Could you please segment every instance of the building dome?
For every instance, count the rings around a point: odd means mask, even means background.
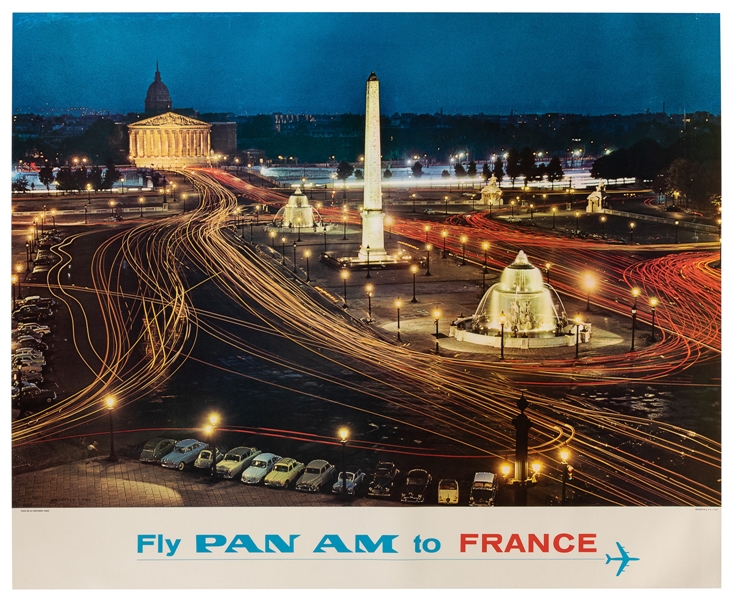
[[[148,89],[145,101],[145,112],[150,113],[155,113],[166,112],[172,110],[172,103],[168,88],[161,80],[157,62],[156,65],[155,79],[150,85]]]

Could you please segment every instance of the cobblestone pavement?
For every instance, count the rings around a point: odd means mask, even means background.
[[[396,506],[399,502],[387,502],[366,497],[353,499],[345,503],[335,495],[323,493],[306,493],[287,490],[275,490],[259,486],[246,485],[237,480],[213,480],[196,472],[179,472],[125,458],[116,463],[107,462],[104,458],[96,457],[47,469],[13,476],[12,498],[14,508],[63,507],[69,508],[86,507],[127,507],[282,506],[296,507],[353,505],[360,506]]]

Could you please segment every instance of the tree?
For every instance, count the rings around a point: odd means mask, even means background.
[[[551,188],[553,191],[553,186],[555,181],[560,180],[564,177],[564,172],[559,157],[553,156],[547,166],[547,177],[551,184]]]
[[[413,176],[416,178],[418,178],[422,177],[423,173],[423,167],[422,165],[418,160],[411,168]]]
[[[12,180],[12,192],[19,193],[25,193],[29,190],[29,186],[27,178],[23,175],[21,175]]]
[[[55,178],[53,168],[50,164],[46,163],[43,167],[40,168],[38,175],[40,182],[47,188],[47,192],[50,196],[50,185],[54,182]]]
[[[336,172],[337,178],[343,180],[343,198],[346,198],[346,194],[345,183],[348,178],[354,173],[354,168],[351,164],[344,160],[339,163]]]
[[[537,178],[537,172],[534,152],[527,146],[521,150],[519,157],[519,165],[517,166],[518,170],[524,179],[524,186],[527,182]]]
[[[387,167],[384,172],[383,174],[383,178],[386,179],[388,179],[392,177],[392,171]]]
[[[111,190],[115,183],[119,180],[121,176],[121,172],[117,170],[113,159],[110,157],[106,162],[104,174],[102,184],[102,189],[109,189]]]
[[[101,167],[97,166],[93,166],[90,170],[87,176],[87,183],[91,184],[93,189],[96,191],[103,189],[103,172]]]
[[[59,171],[56,178],[57,185],[58,189],[64,192],[69,192],[73,190],[78,188],[75,187],[75,177],[70,168],[68,167],[62,167]]]
[[[505,173],[511,180],[511,184],[512,188],[515,187],[515,181],[521,174],[521,168],[519,163],[520,153],[514,148],[509,151],[506,161]]]
[[[491,172],[487,162],[486,161],[483,165],[481,176],[486,181],[490,178]]]
[[[445,178],[450,178],[451,176],[448,170],[446,169],[444,169],[441,174],[442,177]]]
[[[466,176],[466,172],[465,169],[461,163],[456,163],[454,167],[455,174],[457,178],[462,178]]]
[[[500,188],[500,184],[504,177],[504,170],[503,163],[500,157],[498,157],[494,164],[494,168],[492,173],[496,178]]]
[[[354,173],[354,177],[358,180],[363,180],[364,178],[364,172],[360,169],[355,169]]]
[[[467,172],[467,176],[472,178],[476,176],[477,174],[477,170],[476,163],[472,160],[470,161],[469,162]]]

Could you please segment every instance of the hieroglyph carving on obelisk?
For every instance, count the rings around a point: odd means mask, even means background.
[[[373,71],[366,82],[365,140],[364,163],[364,201],[361,213],[362,219],[362,243],[359,253],[359,260],[372,260],[381,260],[387,257],[384,245],[384,214],[382,210],[381,175],[380,122],[379,91],[379,82]]]

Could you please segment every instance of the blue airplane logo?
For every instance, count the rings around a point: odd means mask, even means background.
[[[615,576],[620,576],[630,561],[637,561],[641,559],[634,557],[630,557],[623,547],[619,542],[615,542],[618,548],[620,553],[620,557],[612,557],[608,554],[606,554],[606,564],[608,564],[612,561],[620,561],[620,565],[618,570]]]

